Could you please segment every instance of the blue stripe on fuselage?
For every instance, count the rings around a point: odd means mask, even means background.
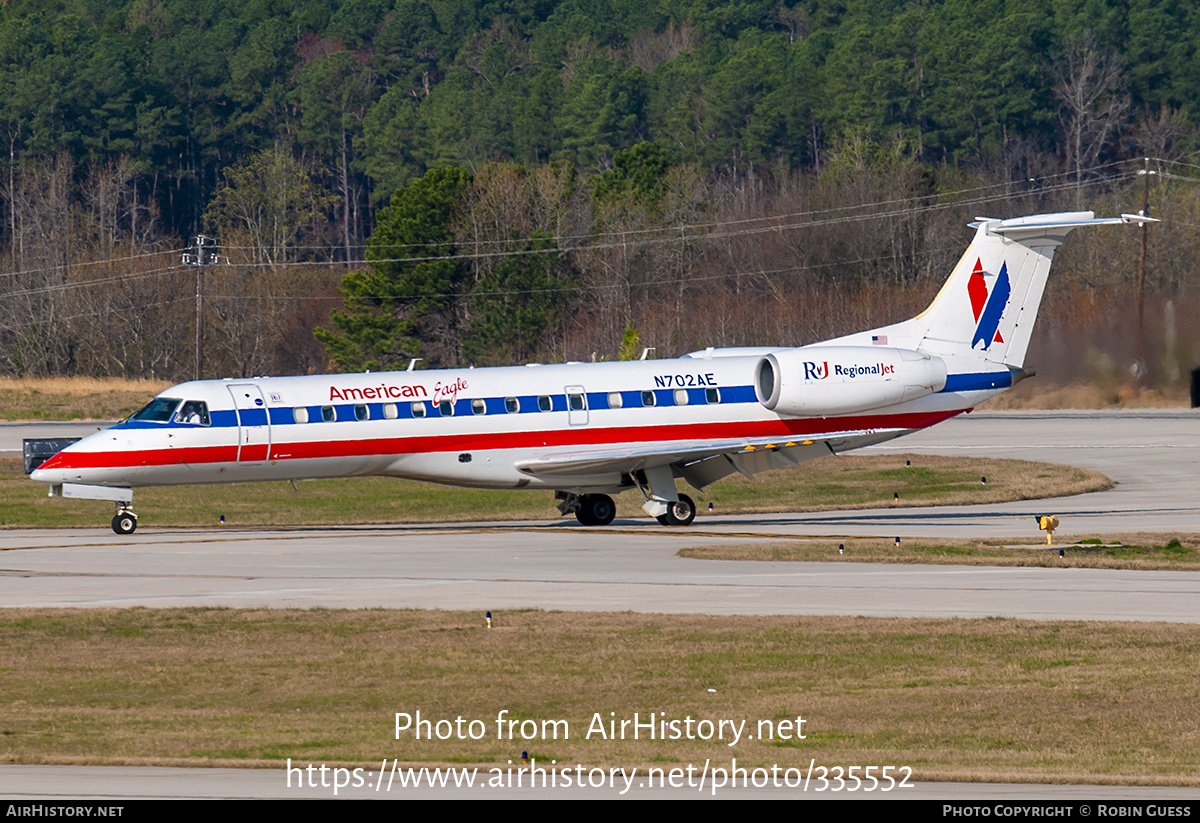
[[[247,425],[265,425],[267,414],[272,426],[296,424],[294,408],[307,408],[310,423],[323,423],[323,408],[327,405],[335,409],[336,422],[358,422],[355,406],[364,405],[368,408],[368,420],[386,419],[383,408],[386,403],[372,402],[363,404],[327,404],[298,407],[275,406],[264,409],[242,409],[243,423]],[[117,424],[114,428],[137,429],[194,428],[234,428],[238,426],[237,411],[228,409],[211,411],[209,427],[183,423],[173,420],[164,422],[127,420]],[[753,386],[718,387],[719,403],[708,403],[705,387],[686,389],[688,406],[758,403]],[[460,398],[453,403],[453,417],[474,416],[472,400],[483,399],[488,416],[514,414],[506,410],[506,397]],[[517,396],[519,414],[543,414],[539,406],[539,397],[548,397],[551,405],[549,412],[567,412],[567,394],[559,394]],[[619,392],[624,410],[651,408],[642,404],[643,390],[626,390]],[[609,392],[587,392],[587,405],[590,410],[610,410]],[[675,389],[650,390],[655,398],[655,408],[677,406],[674,395]],[[405,420],[415,419],[412,402],[398,401],[391,404],[396,407],[396,419]],[[426,418],[442,417],[436,403],[422,400]]]
[[[1007,371],[1001,372],[968,373],[948,375],[942,392],[953,392],[976,391],[1009,388],[1012,384],[1012,374]]]

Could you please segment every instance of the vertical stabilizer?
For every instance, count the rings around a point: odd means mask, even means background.
[[[944,357],[968,356],[1018,368],[1023,365],[1055,250],[1073,229],[1088,226],[1139,222],[1146,219],[1136,215],[1099,219],[1091,212],[1070,212],[1000,220],[981,218],[971,225],[977,229],[974,239],[931,305],[914,319],[894,327],[924,352]]]

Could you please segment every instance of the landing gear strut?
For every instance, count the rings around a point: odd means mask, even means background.
[[[691,524],[696,516],[696,509],[694,501],[688,496],[680,493],[678,502],[669,502],[666,513],[655,518],[662,526],[686,526]]]
[[[111,522],[112,528],[115,533],[119,535],[131,535],[136,529],[138,516],[131,510],[122,504],[118,504],[117,512]]]
[[[696,516],[696,507],[694,501],[687,495],[678,493],[675,486],[674,469],[670,466],[663,465],[650,467],[636,472],[630,475],[631,480],[636,484],[646,500],[643,509],[657,520],[659,524],[666,526],[686,526],[691,524]]]

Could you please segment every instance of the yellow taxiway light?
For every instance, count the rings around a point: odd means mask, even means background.
[[[1039,529],[1047,532],[1047,545],[1052,545],[1052,537],[1053,531],[1059,526],[1059,519],[1055,516],[1049,515],[1035,516]]]

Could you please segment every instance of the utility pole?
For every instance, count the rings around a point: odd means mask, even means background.
[[[195,380],[202,380],[203,326],[202,322],[203,290],[204,282],[203,275],[204,267],[216,263],[220,258],[215,252],[216,240],[201,234],[194,237],[194,245],[182,255],[182,264],[195,267],[196,277],[195,306]]]
[[[1137,380],[1141,382],[1142,372],[1145,368],[1144,313],[1145,266],[1147,254],[1147,222],[1142,222],[1140,227],[1141,233],[1141,245],[1138,272],[1137,312],[1137,339],[1136,344],[1138,373]],[[1143,195],[1140,216],[1149,217],[1148,191],[1150,176],[1157,173],[1149,170],[1149,157],[1143,157],[1144,167],[1137,173],[1143,178]]]

